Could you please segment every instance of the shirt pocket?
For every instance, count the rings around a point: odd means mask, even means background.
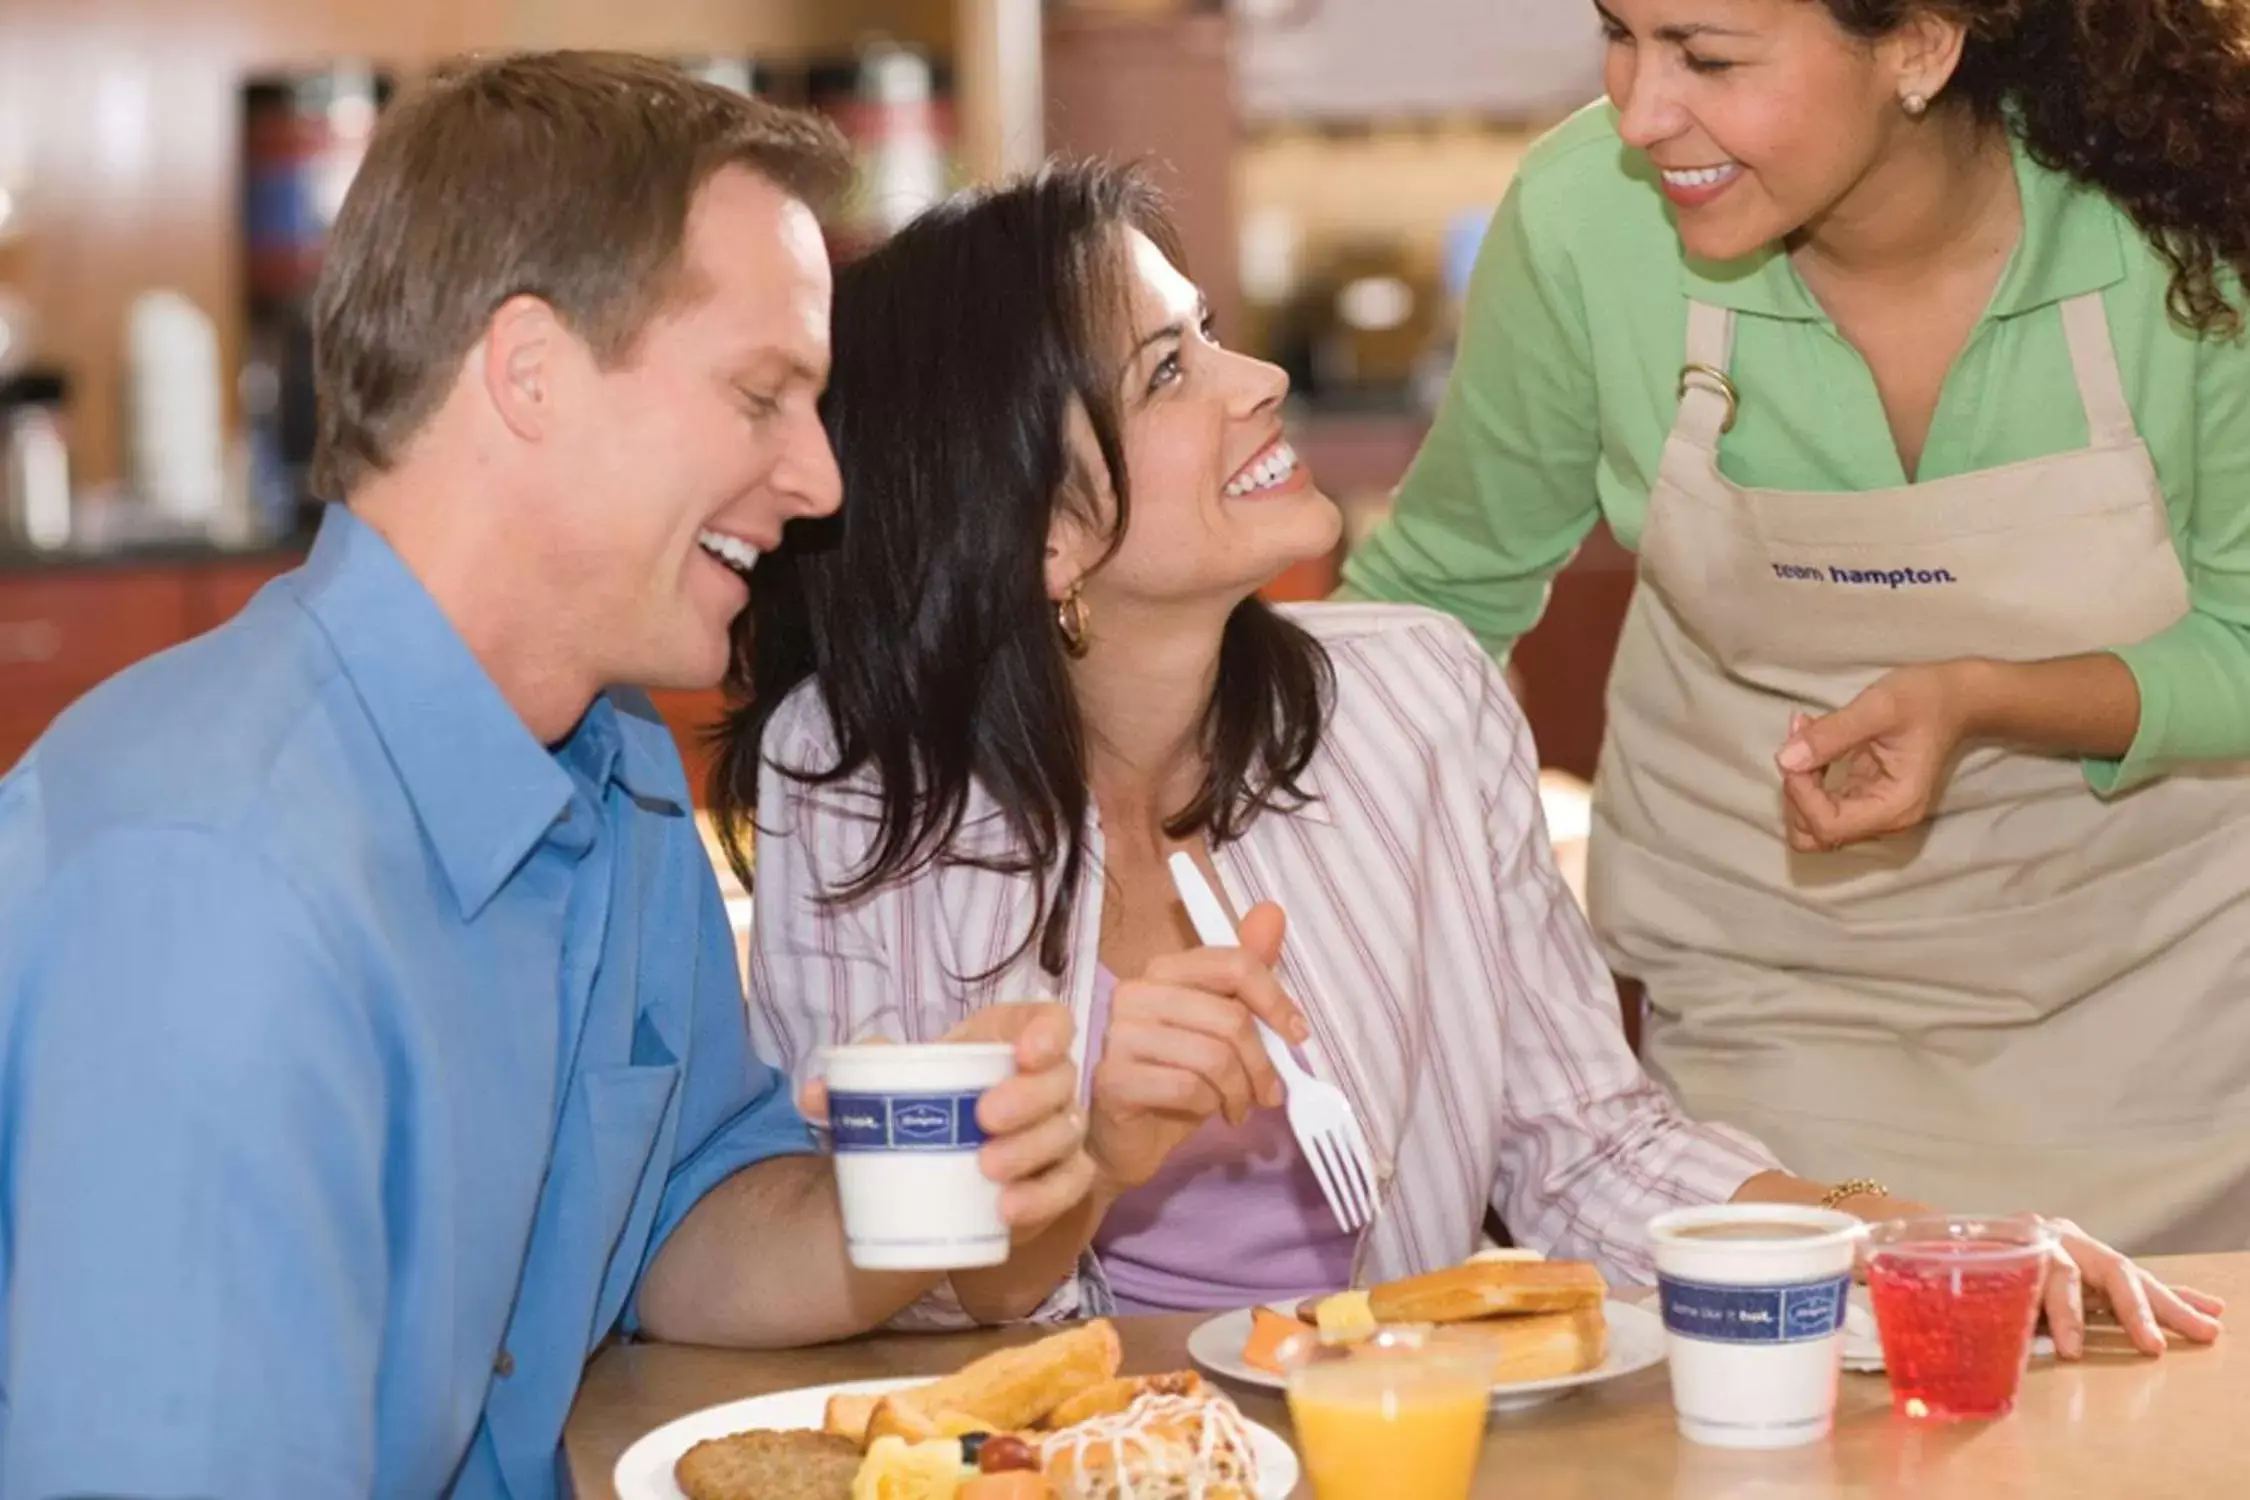
[[[667,1111],[681,1072],[677,1064],[621,1066],[589,1072],[581,1077],[581,1106],[590,1147],[593,1210],[597,1226],[623,1226],[663,1132]]]
[[[588,1144],[587,1244],[608,1247],[595,1327],[606,1328],[613,1322],[640,1271],[648,1234],[668,1173],[668,1115],[681,1073],[677,1063],[620,1066],[587,1072],[581,1079],[579,1125]]]

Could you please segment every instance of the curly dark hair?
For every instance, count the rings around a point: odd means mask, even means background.
[[[2205,336],[2232,339],[2243,332],[2243,317],[2227,293],[2250,276],[2250,21],[2241,0],[1821,0],[1845,31],[1866,39],[1888,34],[1917,11],[1951,18],[1967,30],[1962,58],[1941,98],[1995,122],[2010,118],[2034,160],[2105,192],[2126,210],[2172,270],[2168,308],[2181,327]]]

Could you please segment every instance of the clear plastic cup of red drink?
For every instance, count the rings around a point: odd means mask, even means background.
[[[1917,1420],[1945,1421],[1997,1418],[2012,1410],[2028,1360],[2044,1288],[2058,1241],[2054,1230],[2035,1217],[1983,1218],[1936,1216],[1883,1222],[1870,1228],[1864,1251],[1868,1280],[1896,1413]]]

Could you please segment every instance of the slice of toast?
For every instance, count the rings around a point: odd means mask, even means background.
[[[1450,1340],[1473,1339],[1490,1347],[1493,1361],[1492,1383],[1497,1386],[1559,1378],[1595,1369],[1606,1359],[1608,1327],[1604,1310],[1599,1306],[1563,1312],[1501,1317],[1447,1325],[1443,1335]]]
[[[863,1449],[867,1444],[869,1422],[881,1397],[870,1394],[837,1394],[829,1397],[825,1408],[823,1430],[830,1434],[846,1438]]]
[[[891,1393],[878,1400],[866,1427],[867,1442],[891,1434],[913,1442],[944,1436],[944,1416],[960,1412],[981,1420],[982,1430],[998,1432],[1026,1431],[1082,1391],[1115,1377],[1123,1357],[1115,1327],[1106,1320],[1094,1320],[1025,1346],[1002,1350],[970,1362],[958,1371],[931,1384]]]
[[[869,1431],[875,1411],[883,1398],[877,1395],[857,1394],[839,1394],[830,1397],[825,1411],[824,1432],[844,1437],[863,1449],[871,1444],[873,1437]],[[984,1418],[958,1411],[931,1413],[920,1441],[939,1436],[954,1437],[991,1430]],[[906,1435],[893,1426],[892,1435]],[[893,1417],[893,1423],[907,1420]]]
[[[1175,1371],[1150,1376],[1113,1378],[1088,1388],[1060,1405],[1044,1419],[1046,1427],[1060,1430],[1103,1416],[1125,1411],[1145,1394],[1195,1398],[1205,1393],[1205,1383],[1195,1371]]]
[[[1546,1261],[1538,1262],[1485,1262],[1462,1266],[1378,1286],[1371,1291],[1372,1311],[1383,1322],[1454,1322],[1489,1316],[1600,1309],[1607,1295],[1607,1285],[1595,1265],[1579,1261]]]
[[[1380,1323],[1453,1323],[1498,1316],[1599,1309],[1607,1296],[1606,1283],[1592,1263],[1575,1261],[1506,1262],[1474,1262],[1375,1286],[1367,1293],[1373,1317]],[[1299,1309],[1306,1322],[1317,1322],[1317,1299]]]

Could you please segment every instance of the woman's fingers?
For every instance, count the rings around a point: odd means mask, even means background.
[[[2074,1361],[2084,1353],[2085,1321],[2082,1274],[2075,1260],[2068,1253],[2058,1253],[2051,1258],[2043,1296],[2043,1304],[2057,1357]]]
[[[1003,1185],[1034,1178],[1066,1163],[1079,1150],[1084,1138],[1084,1119],[1075,1108],[1053,1112],[1036,1123],[987,1142],[979,1152],[980,1167],[988,1178]]]
[[[1270,968],[1248,949],[1204,947],[1161,957],[1150,963],[1143,979],[1154,984],[1199,991],[1239,1002],[1288,1041],[1303,1042],[1311,1034],[1300,1010],[1282,989]]]
[[[1138,1026],[1125,1033],[1114,1033],[1102,1066],[1120,1073],[1126,1070],[1165,1070],[1190,1075],[1206,1085],[1220,1102],[1220,1110],[1230,1122],[1238,1124],[1262,1101],[1259,1083],[1252,1078],[1237,1049],[1226,1040],[1177,1026]]]
[[[1034,1071],[1015,1073],[988,1088],[977,1105],[977,1122],[988,1136],[997,1137],[1024,1130],[1050,1117],[1069,1111],[1076,1102],[1078,1075],[1066,1059]]]
[[[1822,785],[1819,775],[1811,773],[1785,773],[1782,780],[1786,826],[1790,847],[1799,852],[1818,852],[1826,848],[1819,831],[1834,819],[1835,801]]]
[[[1004,1221],[1015,1231],[1043,1228],[1053,1223],[1081,1201],[1091,1189],[1095,1174],[1094,1163],[1083,1150],[1074,1150],[1056,1166],[1034,1177],[1009,1183],[1001,1195],[1001,1212]]]
[[[2165,1340],[2144,1286],[2145,1274],[2128,1258],[2085,1233],[2067,1220],[2050,1221],[2060,1237],[2061,1247],[2081,1275],[2085,1286],[2107,1303],[2116,1322],[2140,1352],[2156,1356],[2164,1351]],[[2075,1345],[2066,1350],[2062,1330],[2056,1329],[2057,1353],[2073,1359],[2083,1350],[2083,1318],[2081,1314]]]
[[[1211,1084],[1197,1074],[1185,1070],[1105,1061],[1096,1072],[1093,1090],[1094,1101],[1107,1114],[1157,1114],[1176,1117],[1192,1124],[1227,1112],[1226,1100]]]
[[[2177,1333],[2195,1343],[2210,1343],[2218,1338],[2223,1328],[2216,1311],[2198,1304],[2218,1301],[2188,1289],[2171,1287],[2144,1271],[2139,1272],[2151,1311],[2161,1328]]]
[[[2105,1248],[2106,1261],[2099,1270],[2090,1272],[2087,1278],[2107,1292],[2114,1316],[2136,1347],[2146,1354],[2159,1355],[2165,1351],[2166,1341],[2149,1299],[2142,1275],[2131,1262]]]
[[[1273,1106],[1282,1100],[1281,1084],[1246,1007],[1227,997],[1150,978],[1120,985],[1113,1003],[1112,1023],[1104,1055],[1121,1050],[1127,1058],[1145,1057],[1171,1065],[1193,1067],[1230,1099],[1229,1079],[1237,1076],[1245,1082],[1241,1097],[1244,1109],[1253,1103]],[[1205,1045],[1214,1044],[1232,1054],[1233,1068],[1224,1071]],[[1168,1042],[1150,1040],[1168,1035]]]
[[[2191,1288],[2183,1287],[2169,1287],[2170,1291],[2189,1306],[2213,1319],[2222,1318],[2226,1308],[2225,1299]]]

